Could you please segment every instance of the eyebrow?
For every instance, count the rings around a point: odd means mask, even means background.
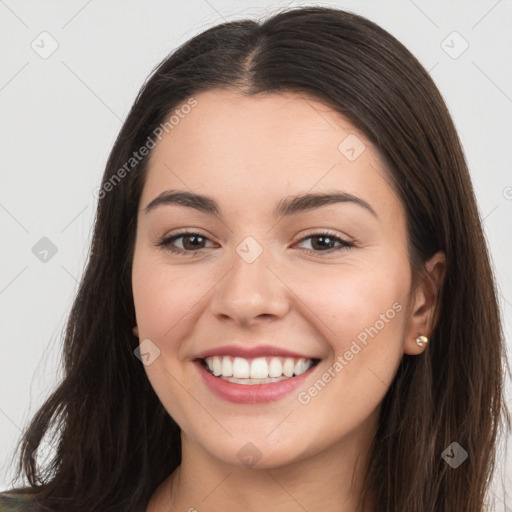
[[[318,208],[327,205],[339,203],[347,203],[354,204],[363,208],[370,212],[374,217],[378,218],[377,214],[370,204],[358,197],[346,192],[337,190],[320,193],[309,193],[298,195],[288,197],[279,201],[273,212],[273,217],[289,216]],[[152,200],[144,209],[146,214],[160,206],[165,205],[179,205],[195,209],[204,213],[217,216],[222,216],[220,207],[216,201],[211,197],[185,191],[175,190],[166,190]]]

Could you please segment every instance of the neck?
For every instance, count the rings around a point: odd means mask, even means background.
[[[321,510],[325,512],[359,512],[358,505],[369,461],[369,449],[375,433],[376,415],[371,417],[364,428],[360,428],[324,450],[309,457],[294,461],[284,466],[263,468],[229,465],[213,457],[200,446],[182,432],[182,464],[159,487],[153,495],[147,507],[147,512],[168,512],[179,510],[194,512],[221,510],[225,512],[237,512],[241,510],[265,510],[270,508],[276,512],[295,512],[299,510]],[[361,512],[371,512],[374,508],[374,497],[371,502]]]

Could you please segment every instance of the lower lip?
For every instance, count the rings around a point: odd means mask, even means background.
[[[252,404],[276,401],[287,395],[302,385],[320,363],[311,367],[303,374],[281,381],[271,383],[247,385],[229,382],[213,375],[205,369],[200,361],[195,362],[206,385],[214,394],[228,401],[236,403]]]

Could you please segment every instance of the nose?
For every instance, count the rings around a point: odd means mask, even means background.
[[[250,262],[235,252],[232,261],[231,269],[227,273],[214,288],[210,306],[211,312],[218,318],[224,321],[230,320],[242,327],[248,327],[258,322],[281,318],[288,312],[290,305],[289,289],[280,277],[278,271],[267,256],[267,252],[265,249],[254,261]]]

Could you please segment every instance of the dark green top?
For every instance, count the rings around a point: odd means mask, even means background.
[[[0,493],[0,512],[35,512],[36,510],[30,503],[27,495],[19,494],[10,494],[6,493]]]
[[[20,489],[16,494],[13,490],[0,492],[0,512],[41,512],[41,507],[34,503],[31,499],[30,493],[25,492],[26,488]],[[145,512],[148,505],[137,507],[137,512]],[[46,507],[44,511],[49,510]],[[135,510],[135,508],[129,510]]]

